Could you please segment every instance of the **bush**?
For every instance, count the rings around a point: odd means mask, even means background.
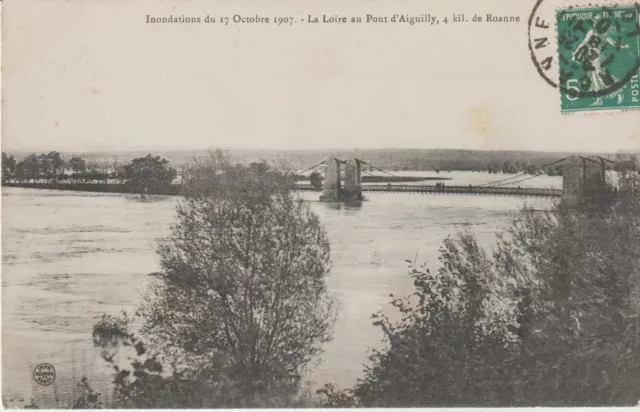
[[[126,407],[294,406],[298,401],[301,377],[318,357],[324,344],[331,339],[336,314],[334,301],[327,291],[325,277],[330,268],[330,252],[328,239],[316,215],[291,192],[290,177],[272,169],[264,162],[244,166],[234,165],[219,153],[192,166],[186,172],[186,196],[176,209],[177,217],[171,236],[160,243],[158,250],[162,270],[157,273],[138,313],[142,320],[141,340],[124,331],[130,324],[129,320],[105,316],[94,328],[94,341],[104,347],[117,340],[136,348],[139,357],[128,371],[116,369],[119,403]],[[172,372],[166,372],[166,365],[174,365]]]
[[[441,249],[443,266],[434,275],[424,266],[410,266],[410,275],[414,281],[415,293],[404,299],[393,297],[391,302],[401,315],[401,321],[393,322],[382,313],[374,315],[375,324],[383,330],[387,346],[385,350],[374,350],[370,356],[371,365],[365,370],[365,376],[354,388],[355,403],[370,407],[453,406],[488,406],[500,404],[506,396],[503,384],[509,372],[508,362],[515,354],[512,349],[512,338],[506,331],[499,302],[494,301],[493,294],[495,283],[492,278],[490,261],[470,233],[463,233],[456,239],[448,238]]]
[[[392,304],[403,317],[394,323],[382,314],[375,315],[375,323],[383,330],[387,346],[384,350],[372,352],[362,380],[349,392],[337,392],[330,387],[323,390],[325,405],[402,406],[634,406],[640,397],[640,197],[638,159],[628,158],[619,163],[620,182],[615,199],[611,190],[600,192],[608,199],[589,198],[580,208],[568,210],[562,204],[547,212],[524,209],[509,230],[499,236],[497,248],[491,257],[487,256],[470,232],[446,240],[441,250],[441,268],[433,275],[424,267],[410,267],[410,276],[414,279],[415,292],[406,299],[392,298]]]

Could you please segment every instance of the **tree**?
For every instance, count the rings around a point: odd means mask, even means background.
[[[314,189],[322,189],[323,185],[323,180],[324,180],[322,176],[319,172],[312,172],[309,178],[310,183]]]
[[[231,159],[230,155],[217,148],[215,151],[209,152],[207,156],[203,158],[195,158],[184,166],[182,172],[182,183],[187,187],[189,192],[194,195],[198,193],[202,195],[213,191],[220,183],[218,177],[224,170],[228,170],[232,168]]]
[[[115,169],[114,173],[116,178],[120,184],[124,184],[127,178],[126,166],[124,165],[120,165],[115,168]]]
[[[549,214],[528,211],[519,217],[510,232],[510,240],[501,241],[498,257],[500,273],[515,279],[522,295],[528,296],[528,304],[520,304],[521,353],[526,354],[513,368],[522,371],[520,379],[528,389],[522,395],[522,403],[550,406],[612,406],[635,405],[640,397],[640,391],[636,384],[640,371],[640,359],[635,355],[640,349],[640,334],[638,288],[640,272],[640,196],[632,177],[636,171],[620,177],[620,196],[612,202],[589,198],[597,205],[585,204],[578,209],[567,210],[560,206]],[[515,263],[515,257],[520,257],[520,263]]]
[[[41,175],[41,168],[39,156],[34,153],[31,153],[23,160],[25,176],[26,180],[33,180],[34,182],[39,179],[40,179]]]
[[[48,175],[49,179],[55,183],[57,183],[64,169],[65,162],[60,153],[56,151],[51,151],[46,155],[47,163]]]
[[[501,167],[497,164],[495,163],[491,163],[488,167],[488,172],[491,173],[498,173],[501,171]]]
[[[68,161],[68,165],[74,173],[74,177],[77,179],[83,177],[87,170],[87,166],[85,160],[80,157],[74,156]]]
[[[149,153],[146,157],[133,159],[129,165],[125,166],[125,170],[127,178],[127,184],[131,186],[135,190],[142,195],[146,194],[154,194],[162,187],[170,184],[176,176],[176,170],[170,167],[168,159],[163,159],[158,156],[153,156]]]
[[[2,152],[2,183],[7,183],[16,178],[16,167],[17,166],[16,161],[13,155],[7,156],[5,152]]]
[[[322,345],[330,340],[335,316],[334,303],[327,290],[325,276],[330,266],[329,243],[316,215],[290,191],[290,178],[272,169],[264,162],[246,166],[234,165],[214,155],[211,162],[204,162],[190,170],[186,197],[177,208],[177,218],[170,237],[161,243],[158,249],[162,271],[155,274],[156,280],[150,289],[139,312],[145,322],[141,332],[151,348],[160,352],[162,361],[183,365],[194,373],[221,374],[246,396],[265,392],[287,381],[294,392],[300,377],[322,351]]]
[[[505,161],[507,162],[504,162],[501,168],[502,173],[509,174],[513,174],[518,173],[519,170],[517,165],[510,161]]]
[[[617,172],[618,180],[618,186],[619,190],[632,196],[640,192],[640,161],[639,157],[628,154],[618,154],[616,163],[613,169]]]
[[[38,173],[39,177],[50,181],[52,177],[52,168],[51,159],[45,154],[40,154],[37,158],[37,162],[39,170]]]
[[[467,232],[445,240],[440,252],[442,265],[434,275],[424,265],[416,266],[410,262],[410,275],[414,282],[415,292],[407,298],[392,297],[391,305],[399,311],[400,321],[393,321],[382,313],[374,314],[374,324],[382,329],[387,346],[384,350],[373,350],[364,377],[352,391],[352,403],[368,407],[453,406],[482,406],[506,404],[505,399],[511,388],[507,378],[510,374],[509,363],[517,353],[512,349],[509,335],[502,320],[506,317],[496,299],[495,292],[500,282],[492,272],[491,262],[472,234]],[[337,393],[325,387],[324,394],[345,404],[345,393]]]
[[[17,163],[16,167],[15,178],[18,183],[22,183],[28,180],[27,166],[26,165],[24,161],[21,161]]]
[[[158,359],[158,355],[149,352],[143,340],[130,331],[132,319],[124,311],[121,316],[104,315],[94,326],[93,337],[95,346],[102,348],[102,357],[114,370],[113,400],[109,406],[113,408],[200,408],[223,407],[293,407],[310,406],[303,398],[292,398],[286,393],[277,393],[272,390],[267,396],[249,397],[230,384],[222,371],[215,369],[210,364],[207,370],[178,369],[175,364],[168,367]],[[128,348],[130,365],[126,366],[115,361],[117,346]],[[87,386],[88,390],[79,401],[86,403],[97,402],[97,394]]]

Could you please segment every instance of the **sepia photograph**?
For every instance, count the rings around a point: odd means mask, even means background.
[[[2,0],[1,245],[1,392],[3,409],[94,409],[559,407],[618,407],[640,404],[640,3],[602,0],[264,0],[76,0]]]

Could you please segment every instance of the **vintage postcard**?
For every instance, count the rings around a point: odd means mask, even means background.
[[[232,0],[3,0],[2,5],[2,404],[8,408],[255,408],[633,406],[640,402],[640,4],[632,1],[589,0]]]

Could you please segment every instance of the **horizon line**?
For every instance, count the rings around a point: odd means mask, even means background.
[[[53,149],[49,148],[33,149],[14,149],[1,147],[3,152],[32,153],[41,153],[53,151],[63,152],[95,154],[119,152],[127,153],[138,152],[145,152],[149,153],[158,152],[204,152],[217,150],[228,151],[255,151],[278,152],[312,152],[335,151],[362,151],[385,150],[446,151],[487,152],[513,152],[536,153],[609,153],[613,154],[618,153],[640,153],[640,149],[635,151],[631,150],[618,149],[610,150],[596,150],[592,151],[578,150],[574,151],[568,150],[517,149],[480,149],[458,148],[444,147],[430,148],[408,147],[383,147],[357,148],[311,148],[307,149],[299,148],[292,149],[282,148],[256,148],[222,147],[182,148],[134,148],[112,149]]]

